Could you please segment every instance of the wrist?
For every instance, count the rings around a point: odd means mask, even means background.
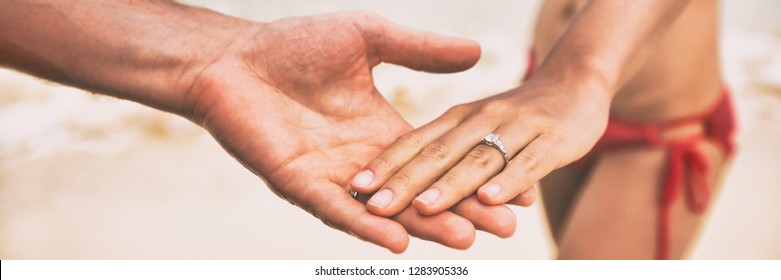
[[[234,40],[232,36],[241,32],[242,28],[253,23],[222,15],[212,11],[190,7],[170,1],[113,1],[98,5],[87,1],[47,1],[47,5],[41,5],[32,1],[23,1],[13,4],[0,4],[0,16],[5,24],[0,31],[0,65],[8,67],[60,83],[133,101],[168,111],[180,113],[188,109],[186,94],[198,72],[220,56]]]
[[[197,109],[198,95],[194,93],[198,81],[203,80],[209,69],[224,57],[230,55],[236,48],[237,43],[241,43],[255,24],[251,22],[231,17],[209,10],[186,6],[173,3],[164,4],[170,11],[163,11],[159,14],[164,16],[157,25],[165,26],[166,30],[147,40],[143,47],[148,48],[149,57],[143,58],[141,65],[150,65],[141,75],[148,78],[152,87],[148,92],[137,96],[129,96],[128,99],[140,98],[141,103],[181,115],[187,118],[193,118]]]
[[[176,113],[202,126],[210,114],[225,114],[219,109],[224,107],[234,110],[241,106],[253,104],[257,101],[240,100],[245,93],[268,91],[263,86],[266,82],[264,68],[254,56],[264,53],[261,44],[262,39],[258,38],[264,23],[250,23],[234,29],[225,30],[223,34],[230,34],[217,43],[201,51],[196,50],[191,57],[193,62],[180,67],[180,74],[172,83],[178,85],[178,99],[179,109]],[[265,95],[250,95],[257,97]]]
[[[585,95],[592,98],[604,101],[609,104],[617,91],[617,83],[616,78],[607,71],[609,68],[601,64],[599,60],[593,59],[588,59],[587,56],[577,54],[570,57],[563,57],[559,55],[550,58],[546,60],[534,76],[524,83],[523,87],[554,86],[562,88],[572,94]]]

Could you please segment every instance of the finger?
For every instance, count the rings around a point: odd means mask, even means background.
[[[420,215],[411,207],[407,207],[393,219],[398,222],[407,229],[410,235],[426,240],[435,242],[451,248],[464,250],[469,248],[474,243],[475,237],[475,227],[470,221],[451,212],[444,212],[437,215],[428,216]]]
[[[528,190],[524,192],[507,202],[507,204],[515,205],[524,207],[528,207],[534,204],[538,196],[537,190],[537,186],[534,186]]]
[[[441,212],[451,207],[466,197],[471,196],[483,184],[501,171],[505,164],[505,159],[499,148],[490,146],[486,144],[479,144],[470,150],[463,159],[454,166],[444,175],[432,184],[430,188],[415,198],[413,205],[421,214],[428,215]],[[522,128],[521,124],[511,125],[500,126],[494,133],[499,139],[509,156],[519,151],[537,135]]]
[[[495,128],[483,120],[471,118],[428,145],[414,158],[407,163],[395,174],[388,179],[380,190],[374,194],[367,204],[367,209],[372,213],[383,216],[394,215],[410,204],[414,198],[424,190],[430,187],[432,183],[459,161],[470,149],[479,143],[480,139]]]
[[[411,29],[397,25],[383,18],[369,13],[362,15],[361,26],[367,45],[369,54],[374,54],[382,61],[400,65],[416,70],[439,73],[455,72],[469,69],[479,60],[481,51],[478,43],[472,40],[452,37]]]
[[[368,212],[363,204],[357,201],[341,187],[329,182],[312,183],[307,189],[315,190],[306,192],[300,197],[302,202],[310,207],[314,215],[322,220],[325,224],[370,242],[386,248],[395,253],[401,253],[408,247],[409,239],[406,230],[398,223],[386,218],[377,216]]]
[[[478,190],[478,196],[481,202],[491,205],[495,205],[504,203],[533,187],[536,183],[555,168],[559,161],[556,151],[562,147],[556,147],[555,142],[550,140],[542,135],[534,140],[512,159],[506,168],[499,174],[491,179]]]
[[[434,215],[419,215],[413,208],[409,207],[393,218],[408,230],[410,235],[426,240],[435,242],[456,249],[467,249],[474,241],[474,233],[475,229],[487,232],[503,238],[507,238],[513,235],[516,227],[516,215],[505,205],[493,206],[483,205],[474,195],[457,204],[453,209]],[[357,200],[365,202],[369,197],[365,195],[358,195]]]
[[[450,210],[454,213],[470,221],[476,229],[488,232],[502,238],[508,238],[512,236],[516,229],[517,220],[515,214],[507,207],[503,205],[491,206],[482,204],[474,194],[458,203]],[[436,215],[451,212],[446,211]]]
[[[391,176],[412,159],[427,145],[460,124],[463,119],[462,106],[457,106],[452,108],[435,120],[415,130],[403,135],[397,139],[378,156],[369,162],[364,169],[355,176],[351,182],[351,188],[360,193],[366,194],[375,193],[387,180]]]
[[[507,212],[493,211],[496,213],[487,213],[486,209],[499,206],[489,206],[481,208],[473,207],[469,209],[465,209],[461,211],[465,216],[461,214],[457,215],[451,212],[442,212],[437,215],[425,216],[418,214],[412,207],[408,207],[392,218],[401,224],[411,235],[421,239],[438,243],[451,248],[463,250],[471,247],[475,239],[475,227],[468,217],[486,217],[490,215],[495,215],[503,221],[507,217]],[[507,225],[498,225],[490,224],[491,229],[495,231],[508,232]],[[357,200],[365,203],[369,197],[365,195],[358,195]],[[474,201],[479,203],[476,198]]]

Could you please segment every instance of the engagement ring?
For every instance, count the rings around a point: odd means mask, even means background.
[[[494,133],[490,133],[484,137],[481,141],[480,144],[484,144],[494,148],[498,150],[502,155],[505,161],[506,166],[509,162],[509,157],[498,135]]]

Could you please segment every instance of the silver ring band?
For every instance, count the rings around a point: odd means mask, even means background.
[[[499,151],[502,155],[504,159],[505,163],[505,167],[509,162],[509,158],[508,154],[501,141],[498,135],[494,133],[490,133],[484,137],[481,141],[480,144],[484,144],[488,146],[492,147]]]

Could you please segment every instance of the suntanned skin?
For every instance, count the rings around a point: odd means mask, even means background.
[[[316,216],[328,225],[398,253],[407,249],[409,234],[459,249],[469,248],[474,240],[476,227],[503,237],[511,236],[515,228],[515,215],[505,206],[485,206],[472,196],[451,210],[435,216],[419,216],[411,207],[391,219],[370,214],[363,205],[348,194],[347,186],[350,177],[400,135],[412,129],[375,89],[370,69],[383,61],[419,70],[439,73],[462,71],[474,65],[481,55],[479,45],[472,41],[402,28],[370,13],[354,12],[282,19],[268,23],[252,22],[168,1],[131,1],[7,0],[0,3],[0,65],[58,82],[133,101],[180,115],[206,128],[223,147],[250,170],[265,180],[276,194]]]
[[[542,194],[551,232],[558,246],[559,258],[572,259],[614,258],[649,259],[655,257],[660,186],[666,162],[664,150],[649,147],[617,152],[605,152],[587,175],[579,169],[568,166],[555,171],[541,181]],[[718,1],[698,0],[691,2],[659,42],[652,56],[628,82],[617,91],[610,109],[611,116],[626,120],[649,122],[668,120],[703,112],[719,98],[719,90],[722,85],[718,56]],[[535,28],[534,47],[537,61],[542,61],[587,2],[578,0],[554,0],[544,2]],[[683,198],[674,204],[670,258],[683,258],[703,220],[703,216],[694,214],[687,209]],[[705,152],[713,170],[711,182],[718,182],[725,171],[726,164],[723,152],[713,143],[705,141],[698,146]],[[697,131],[697,127],[679,131],[668,137],[680,137]],[[711,184],[718,189],[720,184]]]
[[[624,119],[639,121],[661,121],[689,115],[706,110],[716,99],[721,85],[717,43],[718,37],[718,1],[708,0],[697,0],[691,2],[666,32],[640,70],[634,75],[618,91],[613,98],[610,109],[611,115]],[[534,46],[536,62],[541,63],[564,33],[571,22],[588,2],[587,0],[553,0],[543,2],[534,31]]]
[[[374,90],[369,69],[383,61],[432,72],[454,72],[471,67],[479,56],[479,48],[472,42],[402,29],[370,14],[358,13],[287,19],[269,23],[249,22],[167,1],[6,1],[0,9],[0,64],[45,78],[135,101],[184,116],[207,128],[221,144],[249,169],[266,179],[277,194],[309,211],[331,226],[400,253],[407,247],[407,233],[457,248],[467,248],[474,239],[475,226],[503,236],[511,235],[515,220],[504,206],[485,207],[509,202],[528,206],[534,199],[533,183],[562,166],[543,183],[547,208],[561,258],[653,258],[658,187],[665,154],[654,148],[604,154],[587,178],[565,167],[590,149],[604,130],[608,115],[639,121],[664,120],[703,111],[715,100],[720,81],[716,53],[716,2],[660,0],[565,2],[545,2],[537,31],[538,37],[539,72],[524,85],[487,99],[457,106],[435,121],[390,143],[411,129]],[[673,212],[672,257],[681,257],[702,218],[688,211],[680,199]],[[389,207],[380,205],[379,192],[368,202],[368,210],[346,193],[349,177],[361,171],[361,165],[376,156],[366,167],[375,175],[368,185],[352,183],[352,187],[366,194],[385,188],[395,194]],[[489,132],[498,132],[514,158],[506,167],[496,149],[475,143]],[[713,169],[723,169],[723,154],[711,143],[702,143]],[[443,199],[429,203],[419,194],[430,187]],[[696,127],[672,134],[696,133]],[[293,144],[278,146],[281,136]],[[393,217],[394,221],[369,214]]]
[[[642,67],[654,51],[662,37],[687,5],[689,1],[655,0],[624,1],[592,0],[576,17],[564,36],[555,42],[536,74],[521,86],[482,100],[456,106],[434,121],[400,138],[378,157],[371,161],[352,183],[352,187],[360,192],[375,193],[366,206],[373,213],[388,216],[397,213],[414,200],[414,207],[423,214],[432,214],[440,212],[477,190],[481,201],[488,204],[504,203],[529,190],[538,181],[554,169],[562,167],[584,155],[594,145],[605,129],[613,97]],[[482,137],[492,132],[501,136],[506,150],[512,159],[505,165],[494,149],[486,145],[476,145]],[[373,180],[366,180],[366,174],[373,175]]]
[[[491,205],[506,203],[529,205],[534,199],[533,185],[558,168],[542,187],[546,195],[546,205],[562,258],[654,258],[658,202],[658,183],[662,178],[664,151],[659,149],[638,150],[618,158],[602,157],[588,178],[566,166],[587,153],[603,133],[609,116],[638,121],[661,121],[704,111],[716,100],[720,85],[716,47],[716,3],[702,1],[646,0],[626,1],[592,0],[588,1],[546,1],[543,5],[536,31],[535,50],[540,64],[535,75],[518,87],[485,99],[456,106],[434,121],[403,136],[367,165],[351,184],[359,192],[374,193],[367,206],[372,213],[387,216],[397,213],[410,204],[423,214],[438,214],[463,198],[476,192],[481,202]],[[671,257],[679,257],[701,217],[689,213],[678,203],[674,214]],[[478,145],[480,139],[490,133],[498,134],[511,159],[508,164],[497,150],[487,145]],[[723,155],[712,143],[702,143],[700,148],[707,151],[712,168],[720,169]],[[702,127],[692,126],[666,133],[663,137],[678,137],[699,132]],[[616,192],[616,184],[625,185]]]

